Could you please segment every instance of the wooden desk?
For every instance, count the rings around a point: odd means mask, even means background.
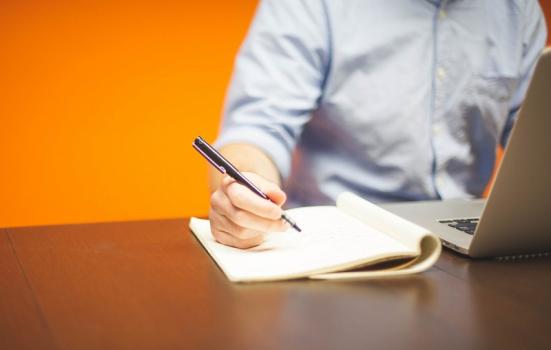
[[[391,280],[348,282],[301,281],[247,285],[230,284],[189,232],[185,220],[74,225],[0,230],[0,349],[345,349],[440,348],[475,349],[480,348],[551,349],[551,258],[520,262],[470,261],[445,251],[435,267],[421,275]]]

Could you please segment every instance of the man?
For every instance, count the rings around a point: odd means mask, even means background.
[[[252,247],[262,242],[263,232],[286,229],[280,209],[288,194],[289,206],[333,203],[339,193],[350,190],[374,202],[480,197],[492,173],[496,147],[505,144],[529,83],[537,58],[545,44],[547,30],[537,0],[441,0],[386,1],[382,0],[272,0],[262,2],[238,57],[227,100],[223,125],[217,144],[223,154],[269,195],[275,204],[262,199],[230,178],[210,173],[210,184],[212,189],[210,218],[213,235],[221,243],[242,248]]]

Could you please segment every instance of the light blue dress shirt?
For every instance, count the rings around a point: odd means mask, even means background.
[[[344,191],[352,191],[374,202],[480,197],[491,176],[495,160],[496,145],[505,143],[527,88],[537,58],[545,44],[547,33],[541,10],[536,0],[452,0],[448,1],[410,0],[269,0],[261,2],[250,30],[237,58],[233,78],[229,89],[221,131],[216,146],[220,147],[229,143],[248,143],[257,146],[270,156],[280,171],[290,206],[334,203],[336,196]]]

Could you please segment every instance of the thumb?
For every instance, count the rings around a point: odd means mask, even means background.
[[[271,201],[273,201],[276,205],[281,206],[285,203],[287,197],[285,193],[278,185],[272,182],[257,174],[251,173],[244,173],[244,175],[248,177],[259,189],[269,197]]]

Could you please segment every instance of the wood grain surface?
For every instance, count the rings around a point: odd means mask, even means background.
[[[48,349],[55,348],[46,321],[30,287],[27,279],[13,248],[6,230],[0,228],[0,349]]]
[[[9,229],[0,232],[0,349],[366,349],[433,348],[466,349],[510,348],[551,349],[551,258],[514,262],[500,262],[492,260],[470,260],[445,251],[435,267],[423,274],[396,279],[346,282],[300,281],[254,284],[230,284],[189,231],[186,220],[175,220],[90,224]]]

